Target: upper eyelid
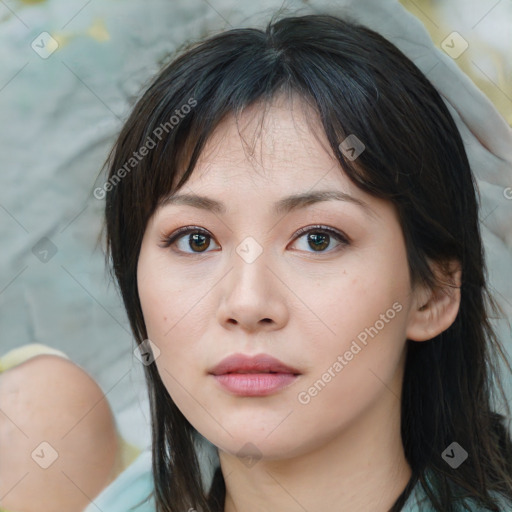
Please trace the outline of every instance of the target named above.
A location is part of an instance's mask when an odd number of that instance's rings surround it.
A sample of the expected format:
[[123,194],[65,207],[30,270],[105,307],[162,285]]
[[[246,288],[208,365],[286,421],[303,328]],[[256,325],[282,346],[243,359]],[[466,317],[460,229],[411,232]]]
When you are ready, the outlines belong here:
[[347,242],[351,242],[351,238],[344,232],[338,229],[323,225],[309,225],[299,229],[295,231],[294,235],[295,237],[303,235],[311,231],[324,231],[328,233],[332,233],[344,238]]

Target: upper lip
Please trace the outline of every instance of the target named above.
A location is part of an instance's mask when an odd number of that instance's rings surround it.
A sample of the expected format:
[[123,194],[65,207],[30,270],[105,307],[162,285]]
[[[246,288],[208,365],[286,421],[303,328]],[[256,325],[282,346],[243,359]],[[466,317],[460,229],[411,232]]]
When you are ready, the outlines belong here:
[[209,371],[210,374],[219,375],[230,373],[267,373],[272,372],[294,374],[301,374],[298,370],[285,364],[279,360],[267,354],[262,354],[251,356],[240,354],[234,354],[227,357]]

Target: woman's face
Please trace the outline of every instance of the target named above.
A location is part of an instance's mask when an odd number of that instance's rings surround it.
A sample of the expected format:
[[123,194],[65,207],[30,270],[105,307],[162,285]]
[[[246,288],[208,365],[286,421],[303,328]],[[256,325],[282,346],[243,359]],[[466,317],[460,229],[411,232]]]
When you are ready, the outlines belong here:
[[[138,288],[149,339],[158,347],[156,365],[168,392],[189,422],[205,437],[225,452],[242,455],[247,448],[268,459],[296,456],[310,451],[358,426],[358,435],[371,435],[372,430],[386,428],[391,414],[398,415],[407,330],[413,301],[403,236],[393,204],[366,194],[351,183],[325,149],[328,145],[319,124],[322,145],[309,130],[300,108],[292,114],[287,102],[276,102],[267,113],[261,134],[253,142],[253,155],[243,146],[233,117],[225,120],[210,140],[190,180],[177,194],[209,198],[200,202],[174,201],[159,208],[146,226],[138,264]],[[210,373],[222,361],[233,354],[272,356],[289,368],[259,366],[238,368],[242,373],[221,376]],[[243,135],[258,134],[258,117],[249,109],[241,118]],[[170,246],[164,242],[180,228],[191,226],[193,232],[180,235]],[[209,201],[222,206],[214,211]]]

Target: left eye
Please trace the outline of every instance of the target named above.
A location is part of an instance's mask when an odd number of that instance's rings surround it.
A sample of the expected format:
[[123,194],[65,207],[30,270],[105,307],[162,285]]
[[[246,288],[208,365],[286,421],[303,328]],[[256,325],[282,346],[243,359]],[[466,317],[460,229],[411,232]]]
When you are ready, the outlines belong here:
[[[169,236],[164,238],[162,247],[167,248],[174,245],[179,248],[175,251],[189,254],[199,254],[207,251],[210,246],[210,241],[212,237],[207,231],[201,228],[191,226],[179,229]],[[325,226],[314,226],[299,229],[294,235],[294,241],[304,238],[309,247],[313,249],[313,252],[331,252],[324,250],[331,245],[332,237],[340,245],[344,246],[350,243],[348,238],[341,233]],[[185,240],[185,246],[179,247],[179,243]],[[190,252],[185,250],[186,246],[193,250]]]
[[348,237],[337,231],[324,226],[314,226],[310,227],[302,228],[295,233],[296,239],[297,240],[304,238],[309,247],[313,248],[313,252],[332,252],[323,250],[329,246],[332,238],[340,245],[343,246],[350,244]]

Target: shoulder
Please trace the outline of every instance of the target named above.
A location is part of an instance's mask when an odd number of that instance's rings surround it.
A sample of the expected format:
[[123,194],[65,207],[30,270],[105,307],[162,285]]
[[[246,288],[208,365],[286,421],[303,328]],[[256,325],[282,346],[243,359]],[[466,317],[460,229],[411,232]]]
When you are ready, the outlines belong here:
[[155,512],[156,508],[152,493],[154,489],[151,468],[151,451],[149,448],[144,451],[112,482],[99,494],[83,512],[96,512],[100,510],[103,512]]
[[[507,499],[501,495],[498,494],[498,493],[492,492],[490,494],[497,503],[499,507],[500,512],[511,512],[512,510],[512,497],[511,499]],[[477,507],[476,509],[475,507],[475,512],[488,512],[487,509]]]
[[[507,500],[503,497],[494,492],[490,492],[490,494],[498,505],[498,510],[501,512],[508,512],[512,511],[512,501]],[[464,512],[492,512],[495,511],[488,508],[478,505],[476,501],[471,499],[465,501],[465,505]]]

